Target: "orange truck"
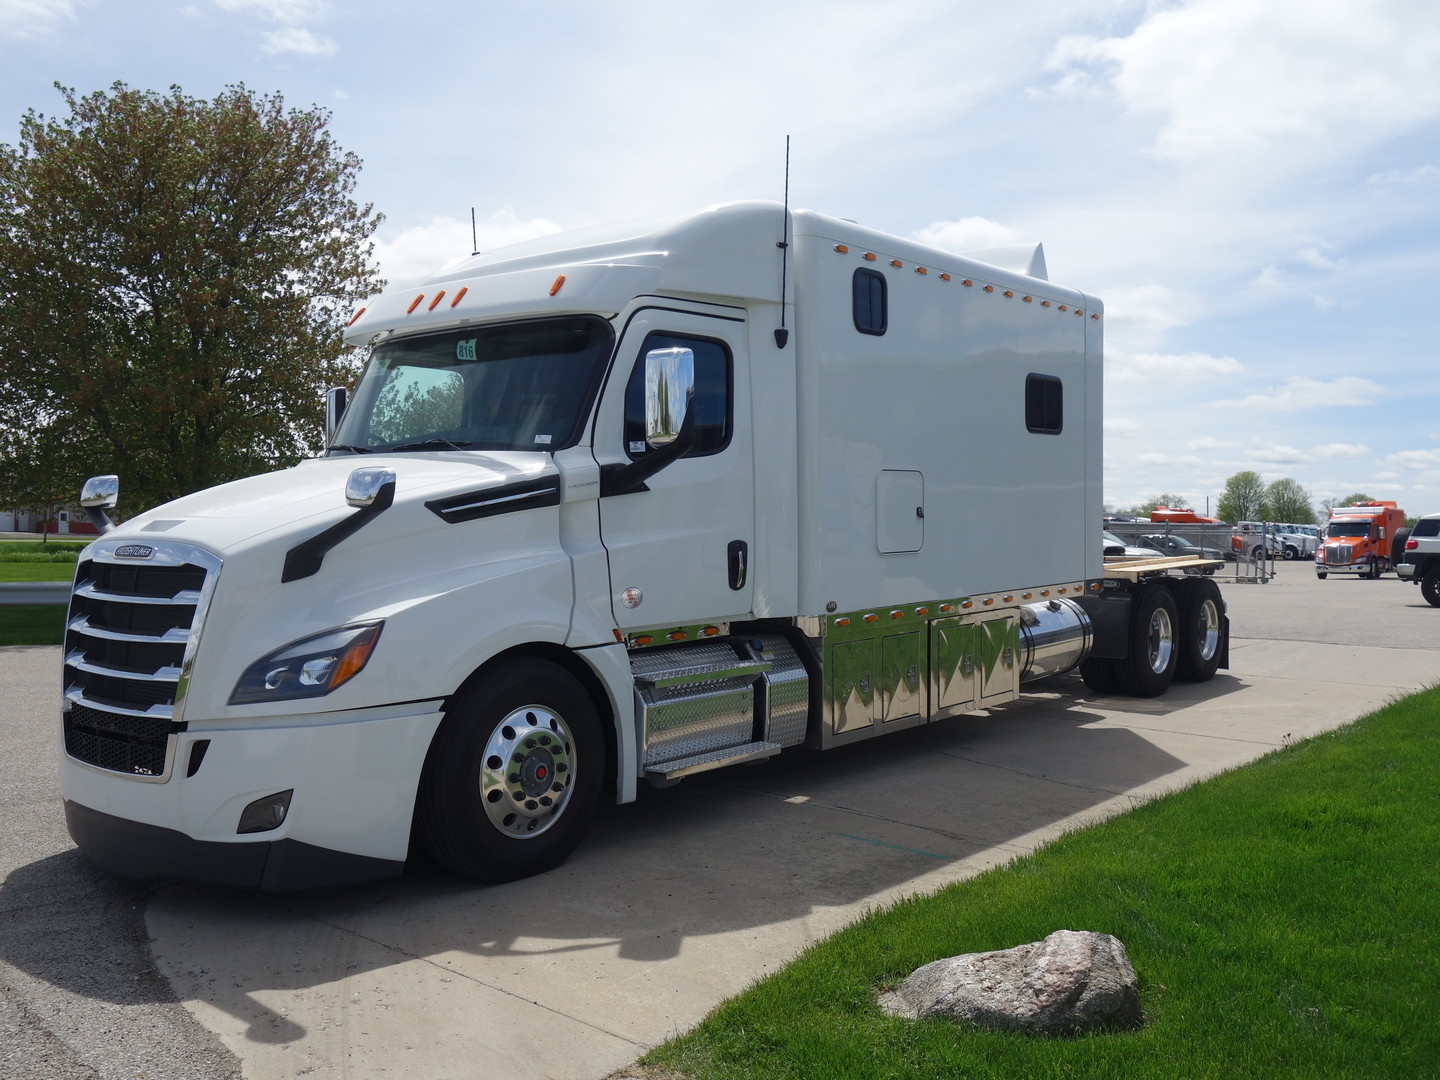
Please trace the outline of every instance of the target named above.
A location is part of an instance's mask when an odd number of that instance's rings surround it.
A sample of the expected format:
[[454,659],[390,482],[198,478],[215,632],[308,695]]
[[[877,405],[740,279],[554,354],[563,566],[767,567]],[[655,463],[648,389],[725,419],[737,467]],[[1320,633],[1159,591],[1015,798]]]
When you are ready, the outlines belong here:
[[1373,501],[1349,506],[1333,507],[1321,546],[1316,550],[1315,563],[1317,577],[1323,579],[1332,573],[1356,574],[1363,577],[1378,578],[1386,571],[1394,569],[1395,561],[1392,557],[1392,544],[1405,522],[1405,514],[1394,501]]

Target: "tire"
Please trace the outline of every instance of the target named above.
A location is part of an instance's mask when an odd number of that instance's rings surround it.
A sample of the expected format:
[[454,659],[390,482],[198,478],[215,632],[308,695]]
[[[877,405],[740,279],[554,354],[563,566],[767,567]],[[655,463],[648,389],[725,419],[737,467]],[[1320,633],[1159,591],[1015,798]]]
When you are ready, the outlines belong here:
[[1432,606],[1440,607],[1440,567],[1428,571],[1421,580],[1420,584],[1422,596]]
[[1176,680],[1202,682],[1210,680],[1218,669],[1222,651],[1225,630],[1223,601],[1218,586],[1208,579],[1190,579],[1180,583],[1178,590],[1178,658],[1175,675]]
[[1321,580],[1325,580],[1328,576],[1327,572],[1317,571],[1316,575],[1317,579]]
[[1133,697],[1155,697],[1165,692],[1173,681],[1179,657],[1176,641],[1178,614],[1176,603],[1168,587],[1157,582],[1142,587],[1135,595],[1131,605],[1127,658],[1114,663],[1120,691]]
[[1283,557],[1285,561],[1291,561],[1296,560],[1299,556],[1299,551],[1294,545],[1286,545],[1283,552]]
[[1262,546],[1256,546],[1251,551],[1251,560],[1258,562],[1264,562],[1266,558],[1266,549]]
[[1107,658],[1089,657],[1080,664],[1080,674],[1087,687],[1098,694],[1109,695],[1116,693],[1120,687],[1116,671],[1119,661]]
[[1396,568],[1404,558],[1405,544],[1412,533],[1411,529],[1402,527],[1396,531],[1391,543],[1391,557],[1390,562],[1392,569]]
[[587,692],[573,676],[554,664],[526,657],[476,679],[452,700],[427,756],[417,800],[417,833],[422,844],[437,862],[461,876],[480,881],[503,882],[537,874],[560,864],[577,847],[592,817],[605,777],[605,753],[599,718]]

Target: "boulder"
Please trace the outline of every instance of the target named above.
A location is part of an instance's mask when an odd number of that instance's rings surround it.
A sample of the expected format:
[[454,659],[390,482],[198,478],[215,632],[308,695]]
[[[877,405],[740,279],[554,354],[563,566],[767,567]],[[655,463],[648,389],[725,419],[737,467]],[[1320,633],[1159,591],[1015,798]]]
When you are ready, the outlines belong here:
[[916,970],[893,991],[881,995],[880,1006],[890,1014],[908,1018],[937,1017],[960,1019],[986,1028],[1052,1035],[1075,1034],[1097,1029],[1135,1028],[1142,1022],[1136,975],[1122,943],[1110,934],[1060,929],[1039,941],[996,952],[967,954],[938,960]]

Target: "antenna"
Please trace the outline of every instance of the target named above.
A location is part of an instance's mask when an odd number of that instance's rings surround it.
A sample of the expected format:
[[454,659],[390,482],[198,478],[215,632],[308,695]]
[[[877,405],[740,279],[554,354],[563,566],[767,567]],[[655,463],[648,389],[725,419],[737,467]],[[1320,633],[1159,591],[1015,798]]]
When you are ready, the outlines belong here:
[[471,209],[472,229],[472,256],[478,253],[478,237],[476,225],[476,216],[475,209],[472,205]]
[[790,136],[786,135],[784,195],[782,226],[782,241],[777,242],[777,247],[781,249],[782,273],[780,296],[781,326],[773,331],[777,348],[784,349],[788,341],[789,332],[785,325],[785,303],[788,263],[788,194],[790,163]]

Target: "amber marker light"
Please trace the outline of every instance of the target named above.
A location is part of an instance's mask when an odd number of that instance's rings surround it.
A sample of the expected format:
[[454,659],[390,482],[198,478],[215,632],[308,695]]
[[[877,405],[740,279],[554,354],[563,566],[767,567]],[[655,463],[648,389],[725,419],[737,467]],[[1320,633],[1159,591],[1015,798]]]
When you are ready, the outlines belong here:
[[902,261],[895,259],[896,260],[891,260],[889,265],[893,268],[897,268],[898,269],[903,267]]
[[441,289],[427,307],[427,310],[432,311],[437,307],[446,294],[446,290]]
[[873,623],[877,621],[879,617],[875,614],[871,613],[863,616],[863,621],[867,623]]
[[468,286],[462,286],[455,295],[450,304],[451,308],[455,307],[465,295],[468,291]]
[[941,273],[939,276],[940,280],[948,282],[948,281],[952,280],[950,273]]
[[1041,300],[1041,306],[1047,308],[1051,306],[1051,302],[1047,300]]
[[939,610],[943,613],[947,613],[953,610],[953,605],[946,603],[945,604],[941,604]]
[[1033,303],[1033,298],[1027,295],[1022,297],[1024,303]]
[[983,600],[983,606],[989,606],[993,605],[994,601],[994,597],[988,597]]
[[834,251],[838,253],[848,253],[849,249],[847,245],[841,244],[836,244],[834,247]]
[[962,279],[962,285],[966,287],[973,287],[974,282],[970,279]]
[[718,627],[714,626],[707,626],[700,631],[701,636],[708,637],[712,637],[718,635],[720,632]]
[[834,625],[838,628],[844,628],[850,626],[850,619],[847,617],[841,617],[834,620]]
[[1022,599],[1026,600],[1030,600],[1033,594],[1029,592],[1022,594]]
[[863,260],[873,262],[877,260],[877,256],[873,253],[866,252],[863,256]]
[[667,635],[667,639],[671,641],[681,641],[686,640],[688,636],[686,632],[682,630],[678,630],[672,632]]
[[982,290],[989,293],[994,293],[994,287],[991,285],[985,285]]
[[1011,290],[1005,290],[1003,294],[1006,298],[1013,298],[1015,293]]
[[357,310],[346,325],[349,326],[354,324],[364,313],[367,309],[363,306]]
[[1058,309],[1063,312],[1067,310],[1067,305],[1061,304]]
[[914,272],[918,275],[927,275],[928,271],[925,267],[916,267]]
[[903,618],[904,614],[903,610],[896,609],[889,612],[891,620],[897,620]]
[[1092,313],[1090,317],[1093,320],[1098,320],[1100,316],[1098,313]]
[[415,310],[424,299],[424,293],[416,296],[407,309],[407,315]]
[[1007,595],[1003,597],[1004,602],[1008,603],[1013,602],[1013,595]]
[[641,635],[633,639],[634,644],[641,646],[647,646],[653,643],[654,640],[652,636],[648,635]]
[[566,278],[564,274],[557,276],[549,291],[549,296],[553,297],[558,294],[565,282]]
[[917,607],[915,610],[916,615],[921,616],[928,615],[929,609],[923,606],[921,607]]

